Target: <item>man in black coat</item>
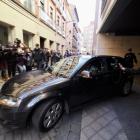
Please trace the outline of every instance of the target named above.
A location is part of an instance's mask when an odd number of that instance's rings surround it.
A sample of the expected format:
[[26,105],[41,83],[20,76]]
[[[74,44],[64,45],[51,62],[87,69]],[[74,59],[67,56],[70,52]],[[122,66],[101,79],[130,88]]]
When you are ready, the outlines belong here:
[[138,75],[140,74],[140,67],[137,69],[129,68],[125,68],[120,64],[119,63],[121,70],[122,70],[126,72],[131,74]]
[[36,64],[37,62],[38,68],[39,70],[40,68],[41,70],[43,61],[47,62],[47,59],[44,52],[40,47],[39,44],[34,45],[37,47],[33,50],[32,54],[31,63],[33,59]]
[[49,63],[49,59],[51,56],[49,52],[49,49],[47,47],[45,50],[45,54],[47,58],[46,67],[47,68]]
[[137,65],[137,61],[136,57],[134,53],[132,53],[132,49],[130,48],[129,47],[128,52],[125,56],[124,58],[126,61],[131,67],[132,69],[134,65],[133,64],[133,59],[135,62],[136,67]]
[[16,69],[16,50],[15,52],[16,48],[13,46],[12,42],[8,41],[7,49],[8,47],[10,49],[8,63],[8,72],[10,78],[12,73],[12,77],[16,76],[15,75]]
[[57,57],[57,62],[61,60],[59,59],[62,59],[62,54],[61,56],[60,50],[58,50]]

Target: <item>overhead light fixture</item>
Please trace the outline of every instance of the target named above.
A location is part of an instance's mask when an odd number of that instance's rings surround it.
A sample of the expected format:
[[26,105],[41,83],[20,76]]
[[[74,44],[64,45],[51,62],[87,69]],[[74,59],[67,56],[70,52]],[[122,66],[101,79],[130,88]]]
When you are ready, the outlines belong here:
[[110,35],[110,33],[106,33],[106,35]]

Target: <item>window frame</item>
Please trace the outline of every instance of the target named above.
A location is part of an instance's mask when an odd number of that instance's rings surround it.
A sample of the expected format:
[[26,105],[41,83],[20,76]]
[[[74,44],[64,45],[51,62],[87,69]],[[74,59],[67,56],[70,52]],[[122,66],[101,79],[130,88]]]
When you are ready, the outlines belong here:
[[95,58],[91,59],[83,65],[79,71],[75,74],[74,78],[75,78],[80,75],[84,68],[93,61],[95,61],[99,59],[102,60],[104,69],[105,69],[104,72],[98,73],[92,76],[104,74],[108,72],[107,69],[108,71],[105,58],[97,57],[99,58]]
[[59,27],[60,22],[60,18],[57,14],[57,24]]
[[53,12],[54,8],[53,10],[52,6],[50,6],[50,17],[53,21]]

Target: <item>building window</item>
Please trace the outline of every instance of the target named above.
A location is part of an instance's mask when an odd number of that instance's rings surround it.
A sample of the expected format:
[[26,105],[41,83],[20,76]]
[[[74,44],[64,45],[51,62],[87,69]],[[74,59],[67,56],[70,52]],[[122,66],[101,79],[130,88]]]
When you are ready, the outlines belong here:
[[23,41],[26,46],[30,48],[30,47],[33,48],[33,35],[29,33],[23,32]]
[[50,18],[53,19],[53,9],[54,8],[50,7]]
[[62,29],[64,32],[64,21],[62,24]]
[[101,16],[103,12],[107,3],[107,0],[102,0],[101,12]]
[[57,16],[57,24],[59,27],[60,18],[61,17]]
[[63,3],[63,12],[64,10],[64,1]]
[[0,44],[4,46],[7,45],[7,42],[10,41],[12,42],[12,37],[11,28],[6,26],[0,25]]
[[44,0],[40,0],[40,5],[41,9],[45,10],[44,9]]

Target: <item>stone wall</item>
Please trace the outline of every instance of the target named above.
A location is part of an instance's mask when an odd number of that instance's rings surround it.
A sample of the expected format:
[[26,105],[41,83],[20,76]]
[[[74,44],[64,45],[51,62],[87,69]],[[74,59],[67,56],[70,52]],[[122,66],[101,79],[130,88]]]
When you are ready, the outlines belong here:
[[138,67],[140,67],[140,55],[137,54],[140,53],[140,36],[115,36],[115,34],[113,33],[109,35],[103,34],[102,35],[101,33],[97,35],[97,41],[96,54],[99,55],[111,55],[124,57],[125,53],[127,53],[128,48],[132,48],[133,51],[131,52],[135,53],[136,56],[138,61]]

